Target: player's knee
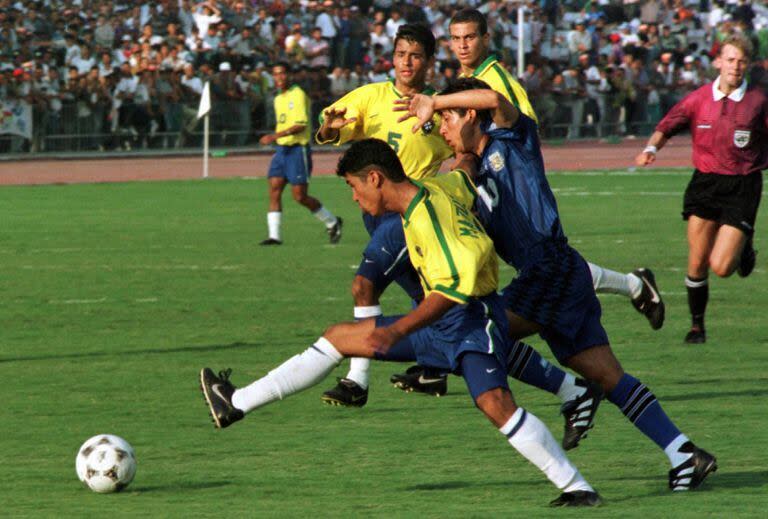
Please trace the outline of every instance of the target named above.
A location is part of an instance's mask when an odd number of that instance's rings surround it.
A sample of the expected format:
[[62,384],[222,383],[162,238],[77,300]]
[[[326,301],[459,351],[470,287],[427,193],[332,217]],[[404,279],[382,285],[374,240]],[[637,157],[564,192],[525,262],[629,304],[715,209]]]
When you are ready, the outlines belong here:
[[479,395],[475,400],[475,404],[495,426],[501,427],[510,419],[517,409],[517,407],[510,391],[502,388],[495,388]]
[[370,306],[378,304],[373,283],[367,278],[357,275],[353,280],[351,288],[351,293],[356,307],[357,306]]
[[710,261],[710,270],[716,275],[723,278],[728,277],[735,271],[737,264],[735,261],[730,261],[727,259],[719,258],[715,258]]

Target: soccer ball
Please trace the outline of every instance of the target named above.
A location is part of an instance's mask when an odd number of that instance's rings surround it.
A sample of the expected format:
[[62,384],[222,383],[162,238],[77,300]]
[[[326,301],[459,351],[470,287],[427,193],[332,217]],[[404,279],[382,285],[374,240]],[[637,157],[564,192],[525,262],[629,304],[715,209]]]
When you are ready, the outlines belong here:
[[76,471],[79,479],[92,490],[99,493],[107,493],[121,491],[133,480],[137,466],[134,451],[130,444],[125,440],[117,436],[106,434],[100,434],[88,439],[81,447],[76,457]]

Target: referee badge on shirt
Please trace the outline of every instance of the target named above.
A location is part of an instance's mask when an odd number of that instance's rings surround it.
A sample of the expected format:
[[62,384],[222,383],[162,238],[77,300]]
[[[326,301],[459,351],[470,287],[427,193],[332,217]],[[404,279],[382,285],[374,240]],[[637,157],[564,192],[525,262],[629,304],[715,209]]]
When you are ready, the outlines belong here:
[[292,101],[290,101],[288,105],[290,111],[291,110],[294,108],[294,102]]
[[750,141],[751,131],[747,130],[735,130],[733,138],[734,145],[739,148],[743,148],[747,146]]

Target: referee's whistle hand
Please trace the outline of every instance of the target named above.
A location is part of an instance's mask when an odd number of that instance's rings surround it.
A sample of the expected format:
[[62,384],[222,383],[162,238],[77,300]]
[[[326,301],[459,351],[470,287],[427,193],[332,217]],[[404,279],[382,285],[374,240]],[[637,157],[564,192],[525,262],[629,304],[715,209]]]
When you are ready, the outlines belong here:
[[646,152],[642,152],[636,156],[635,161],[638,166],[646,166],[652,164],[655,160],[655,154],[650,153]]

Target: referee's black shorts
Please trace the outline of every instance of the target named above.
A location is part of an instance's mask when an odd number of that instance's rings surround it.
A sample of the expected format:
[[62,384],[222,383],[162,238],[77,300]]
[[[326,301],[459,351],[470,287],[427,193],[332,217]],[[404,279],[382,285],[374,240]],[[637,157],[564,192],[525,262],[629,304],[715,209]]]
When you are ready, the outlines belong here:
[[762,192],[763,180],[762,172],[758,172],[747,175],[729,175],[705,173],[695,170],[685,192],[682,216],[686,221],[692,215],[702,218],[738,228],[748,236],[753,236],[754,226]]

